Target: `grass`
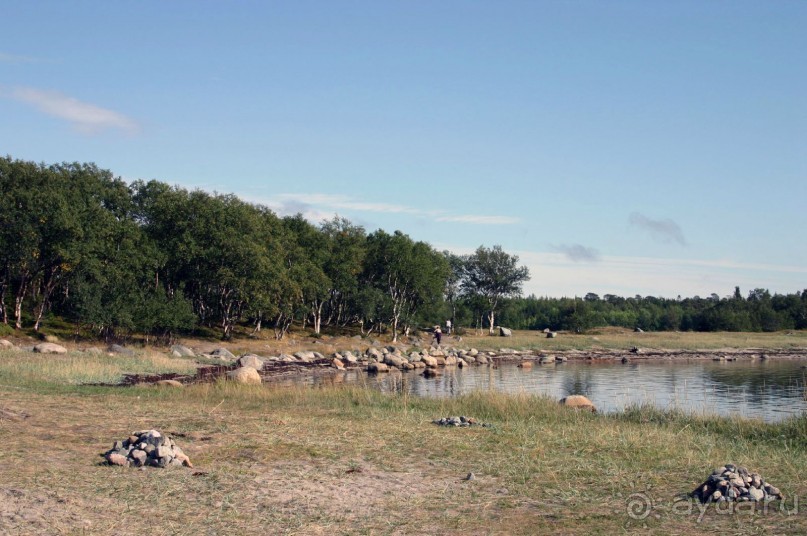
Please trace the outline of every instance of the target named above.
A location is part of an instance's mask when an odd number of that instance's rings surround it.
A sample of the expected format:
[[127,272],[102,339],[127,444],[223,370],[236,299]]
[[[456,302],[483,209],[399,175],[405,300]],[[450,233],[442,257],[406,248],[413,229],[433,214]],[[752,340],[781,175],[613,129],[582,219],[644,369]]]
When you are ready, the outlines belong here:
[[193,374],[197,367],[192,360],[170,357],[165,354],[151,351],[139,351],[134,356],[118,355],[111,356],[103,353],[70,352],[66,354],[44,354],[16,351],[0,351],[0,384],[17,386],[58,385],[76,385],[98,383],[117,383],[126,374],[151,374],[175,372],[185,374]]
[[[553,400],[534,396],[475,393],[452,399],[430,399],[382,393],[361,387],[279,388],[240,386],[224,382],[173,389],[150,387],[115,388],[78,386],[86,377],[95,382],[125,372],[157,372],[189,366],[187,361],[145,354],[133,358],[71,354],[64,357],[0,353],[0,534],[109,534],[154,531],[169,534],[526,534],[702,533],[729,530],[734,533],[806,533],[807,512],[794,515],[741,511],[729,516],[710,510],[701,517],[697,506],[675,498],[690,491],[716,467],[731,461],[759,472],[791,497],[807,495],[807,415],[775,424],[735,418],[704,417],[637,406],[619,414],[599,415],[563,409]],[[132,431],[154,427],[169,433],[193,460],[196,468],[171,470],[116,468],[99,465],[99,454]],[[447,415],[468,415],[492,424],[491,428],[443,428],[430,421]],[[653,500],[652,514],[642,520],[627,516],[627,503],[636,492]],[[476,479],[463,480],[472,471]]]
[[480,349],[491,350],[506,347],[517,349],[525,349],[551,351],[574,350],[624,350],[633,346],[646,349],[695,351],[700,350],[760,348],[761,349],[807,349],[807,330],[768,333],[734,332],[653,332],[635,333],[631,330],[620,328],[599,328],[580,334],[561,332],[555,339],[548,339],[544,333],[532,331],[514,331],[512,337],[502,337],[470,334],[463,336],[463,345],[472,345]]

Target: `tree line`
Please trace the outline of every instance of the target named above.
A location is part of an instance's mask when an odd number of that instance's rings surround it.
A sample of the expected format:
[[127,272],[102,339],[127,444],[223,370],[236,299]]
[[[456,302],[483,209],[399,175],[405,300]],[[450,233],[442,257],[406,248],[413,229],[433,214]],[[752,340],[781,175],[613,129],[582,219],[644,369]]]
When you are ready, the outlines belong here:
[[295,323],[318,335],[324,326],[357,329],[363,334],[389,331],[393,337],[445,317],[447,289],[453,284],[452,301],[474,295],[485,305],[491,326],[503,299],[518,295],[528,271],[499,247],[480,247],[474,255],[458,257],[396,231],[377,230],[371,233],[339,216],[315,226],[300,215],[281,217],[263,206],[245,202],[236,197],[174,187],[155,180],[127,183],[92,164],[71,163],[47,165],[5,158],[0,161],[0,320],[18,330],[28,325],[38,332],[46,315],[57,315],[107,340],[138,332],[164,338],[201,328],[218,328],[223,338],[231,338],[236,328],[253,330],[271,329],[280,340]]
[[294,325],[318,335],[325,328],[390,334],[394,340],[413,329],[452,319],[454,325],[492,330],[497,324],[519,329],[585,329],[606,324],[651,330],[764,330],[807,327],[807,293],[781,296],[756,288],[746,299],[741,296],[676,299],[586,295],[583,299],[520,297],[523,284],[531,277],[516,257],[498,247],[480,247],[471,255],[457,255],[414,240],[402,232],[371,231],[339,217],[314,225],[299,215],[282,217],[267,208],[227,195],[185,189],[153,180],[127,183],[108,171],[86,163],[40,164],[8,158],[0,158],[0,319],[6,327],[39,329],[50,315],[70,321],[77,330],[107,339],[119,339],[138,333],[165,339],[202,329],[216,329],[224,339],[232,337],[236,329],[254,333],[270,328],[278,340]]

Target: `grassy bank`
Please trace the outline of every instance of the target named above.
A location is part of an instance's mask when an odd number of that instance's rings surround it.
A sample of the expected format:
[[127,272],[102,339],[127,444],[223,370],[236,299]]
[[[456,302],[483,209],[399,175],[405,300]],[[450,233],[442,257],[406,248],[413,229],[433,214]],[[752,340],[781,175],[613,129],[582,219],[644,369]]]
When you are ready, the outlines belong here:
[[[106,534],[155,530],[168,534],[606,534],[648,531],[661,534],[729,530],[736,533],[802,533],[807,531],[807,512],[788,516],[772,507],[767,514],[740,511],[728,517],[711,509],[702,516],[697,506],[674,499],[699,484],[714,467],[733,461],[760,473],[790,497],[807,495],[807,416],[774,425],[739,419],[694,417],[640,407],[612,416],[567,411],[548,399],[481,392],[456,399],[423,399],[353,387],[321,389],[246,387],[224,383],[192,386],[185,389],[81,387],[78,379],[103,377],[118,357],[99,364],[93,356],[36,356],[27,366],[3,353],[0,362],[0,534]],[[196,468],[171,470],[116,468],[99,465],[99,454],[133,430],[156,427],[172,435],[193,461]],[[443,428],[430,421],[447,415],[467,415],[492,424],[490,428]],[[653,503],[651,514],[645,520],[628,517],[627,502],[647,496]],[[167,363],[144,356],[137,365],[141,373],[161,370]],[[186,366],[185,360],[170,360],[170,364]],[[476,479],[463,480],[472,471]]]

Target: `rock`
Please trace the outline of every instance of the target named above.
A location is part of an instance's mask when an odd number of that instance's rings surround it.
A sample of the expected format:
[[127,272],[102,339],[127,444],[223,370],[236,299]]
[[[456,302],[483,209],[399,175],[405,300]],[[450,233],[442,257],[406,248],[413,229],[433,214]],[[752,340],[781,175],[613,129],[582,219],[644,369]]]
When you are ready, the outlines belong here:
[[145,451],[138,449],[134,449],[130,454],[130,458],[132,458],[134,465],[139,467],[144,465],[148,457],[147,453]]
[[301,351],[295,353],[294,356],[300,360],[304,362],[308,362],[312,361],[316,359],[316,355],[311,351]]
[[128,466],[129,464],[127,457],[123,455],[113,452],[106,454],[105,458],[110,465],[124,466]]
[[257,370],[263,370],[265,361],[259,356],[252,354],[242,355],[238,360],[237,363],[240,367],[250,367]]
[[638,327],[637,326],[634,330],[634,332],[639,333],[644,333],[644,330],[642,328]]
[[431,356],[422,356],[421,361],[421,362],[425,363],[426,366],[434,368],[438,366],[438,363],[436,358]]
[[171,349],[173,355],[179,357],[195,357],[195,353],[189,348],[185,346],[177,344],[172,346]]
[[595,405],[586,397],[582,395],[571,395],[561,399],[560,402],[563,406],[586,410],[593,412],[597,412]]
[[0,349],[12,349],[15,347],[14,344],[9,341],[4,339],[0,339]]
[[504,327],[499,327],[499,335],[503,337],[508,337],[512,336],[512,330],[509,329]]
[[386,354],[383,359],[383,363],[398,368],[402,368],[404,364],[407,360],[400,356],[392,354]]
[[568,361],[568,358],[565,356],[555,356],[555,361],[559,363],[564,363]]
[[457,364],[459,359],[455,356],[451,355],[444,357],[444,362],[445,366],[452,366]]
[[539,360],[539,364],[543,365],[548,364],[554,363],[555,359],[551,357],[547,356],[542,356]]
[[753,487],[750,487],[748,491],[751,500],[756,501],[762,501],[764,497],[764,491],[761,489]]
[[224,359],[232,360],[237,357],[224,347],[218,348],[212,351],[211,354],[213,356]]
[[253,385],[262,383],[260,375],[256,369],[252,367],[241,367],[227,373],[228,378],[236,382],[236,383]]
[[436,368],[426,368],[423,373],[422,375],[427,378],[435,377],[443,375],[442,371]]
[[112,353],[133,356],[136,354],[133,350],[117,344],[113,344],[108,347],[107,351]]
[[469,355],[472,357],[476,357],[479,353],[479,352],[476,348],[472,348],[468,351],[468,355]]
[[485,356],[480,354],[476,356],[476,362],[480,364],[487,364],[489,363],[489,359]]
[[476,478],[474,473],[472,472],[471,472],[467,474],[467,475],[464,479],[464,480],[469,481],[475,480]]
[[334,358],[331,363],[331,366],[339,370],[344,370],[344,364],[341,360]]
[[389,372],[389,366],[383,363],[370,363],[367,368],[367,372],[373,374],[385,372]]
[[38,344],[33,347],[33,351],[38,353],[49,354],[62,354],[67,353],[67,349],[64,347],[54,343],[45,342]]
[[162,387],[181,388],[185,386],[182,383],[176,380],[170,379],[158,380],[155,385]]
[[556,338],[557,334],[556,332],[551,332],[551,331],[546,333],[546,338]]
[[530,370],[533,366],[533,362],[531,361],[521,361],[523,362],[519,363],[518,368],[523,368],[525,369],[530,368]]

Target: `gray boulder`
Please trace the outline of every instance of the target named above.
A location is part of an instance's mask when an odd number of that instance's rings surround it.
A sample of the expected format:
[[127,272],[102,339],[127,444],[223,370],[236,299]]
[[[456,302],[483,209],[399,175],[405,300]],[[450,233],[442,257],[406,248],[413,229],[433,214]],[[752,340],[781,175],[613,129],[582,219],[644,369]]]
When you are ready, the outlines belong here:
[[504,337],[508,337],[512,336],[512,332],[510,329],[503,327],[499,327],[499,332],[500,336]]
[[134,356],[135,352],[133,350],[117,344],[113,344],[108,347],[108,352],[130,356]]
[[54,343],[45,342],[38,344],[33,347],[33,351],[38,353],[49,354],[62,354],[67,353],[67,349],[64,347]]
[[264,359],[259,356],[252,354],[248,354],[239,358],[237,362],[240,367],[250,367],[259,370],[263,369],[264,365]]
[[195,353],[189,348],[185,346],[177,344],[171,347],[172,355],[176,357],[195,357]]
[[223,348],[218,348],[211,353],[211,355],[217,357],[225,359],[235,359],[235,355],[225,348],[221,347]]

